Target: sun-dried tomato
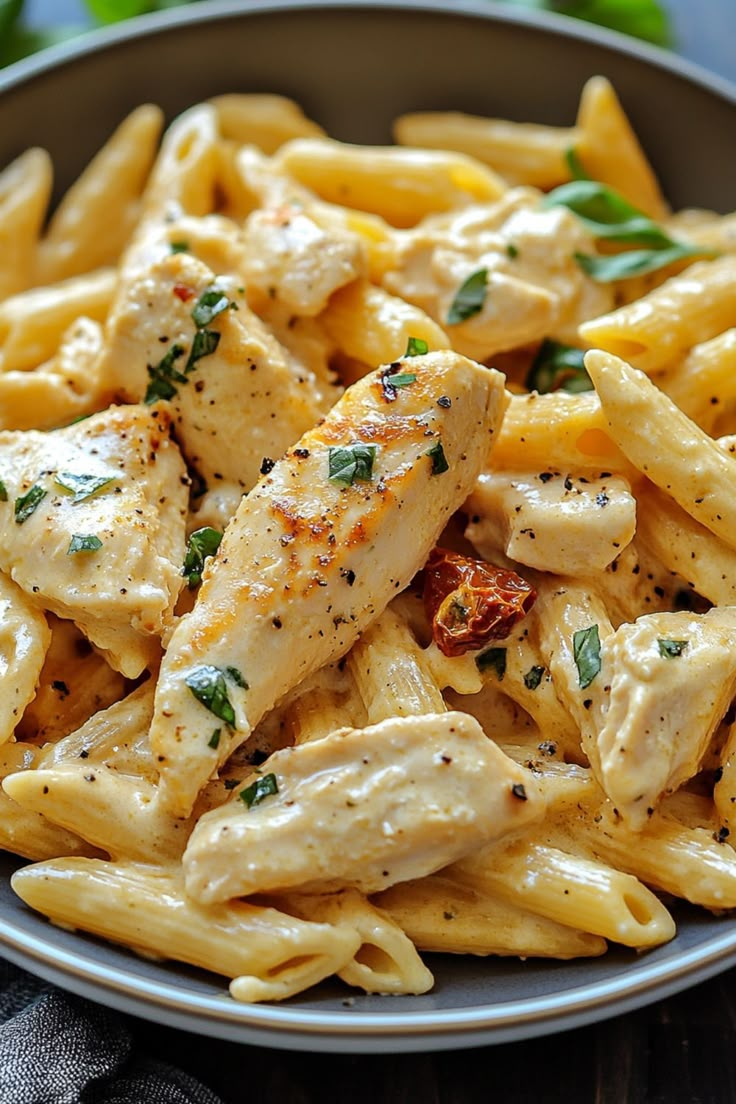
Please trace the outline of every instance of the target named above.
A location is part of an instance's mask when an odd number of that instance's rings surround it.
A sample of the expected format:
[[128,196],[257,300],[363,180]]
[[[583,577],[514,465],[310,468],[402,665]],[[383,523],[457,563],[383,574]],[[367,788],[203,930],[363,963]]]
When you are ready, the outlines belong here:
[[432,624],[433,638],[443,655],[454,657],[480,648],[490,641],[506,638],[514,625],[528,613],[537,598],[536,590],[515,572],[441,548],[434,548],[424,570],[424,605]]
[[173,294],[183,302],[189,301],[195,294],[193,289],[183,284],[176,284],[173,288]]

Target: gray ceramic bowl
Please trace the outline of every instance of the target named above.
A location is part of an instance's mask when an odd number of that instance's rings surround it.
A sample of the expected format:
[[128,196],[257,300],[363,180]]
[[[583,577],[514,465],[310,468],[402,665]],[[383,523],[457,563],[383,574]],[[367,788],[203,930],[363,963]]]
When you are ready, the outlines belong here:
[[[684,63],[628,41],[564,19],[511,11],[494,3],[293,3],[203,4],[134,22],[21,64],[0,75],[0,165],[33,143],[49,148],[57,168],[57,189],[66,186],[125,113],[144,99],[160,103],[170,115],[206,96],[228,91],[275,91],[293,96],[336,137],[359,141],[386,142],[392,117],[407,110],[445,108],[558,124],[572,122],[581,85],[590,74],[603,73],[613,81],[675,205],[699,205],[726,211],[735,206],[736,164],[731,138],[736,128],[736,89]],[[434,956],[437,989],[422,998],[355,997],[346,1006],[347,990],[335,983],[276,1007],[237,1005],[227,997],[224,982],[194,969],[145,961],[96,939],[59,930],[28,910],[12,895],[7,881],[18,860],[0,854],[0,944],[7,957],[68,988],[118,1008],[200,1032],[265,1045],[328,1050],[418,1050],[498,1042],[565,1028],[631,1008],[701,980],[736,962],[736,924],[681,906],[676,940],[643,956],[617,949],[602,959],[564,964]]]

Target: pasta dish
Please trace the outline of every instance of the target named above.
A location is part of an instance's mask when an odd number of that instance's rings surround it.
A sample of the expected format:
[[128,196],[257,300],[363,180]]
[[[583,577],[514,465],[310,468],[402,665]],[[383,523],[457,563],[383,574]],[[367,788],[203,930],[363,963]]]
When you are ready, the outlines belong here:
[[291,101],[277,95],[225,95],[191,107],[162,134],[162,112],[145,104],[125,119],[46,220],[53,172],[47,153],[32,148],[0,172],[0,847],[31,861],[13,875],[14,892],[53,922],[225,976],[235,1001],[284,1000],[333,975],[363,992],[424,994],[434,982],[423,951],[564,959],[604,954],[609,942],[644,950],[673,938],[672,897],[721,913],[736,907],[736,859],[730,822],[736,817],[736,511],[736,216],[670,208],[609,81],[597,76],[583,87],[577,119],[567,129],[435,111],[399,117],[393,147],[354,146],[331,139]]

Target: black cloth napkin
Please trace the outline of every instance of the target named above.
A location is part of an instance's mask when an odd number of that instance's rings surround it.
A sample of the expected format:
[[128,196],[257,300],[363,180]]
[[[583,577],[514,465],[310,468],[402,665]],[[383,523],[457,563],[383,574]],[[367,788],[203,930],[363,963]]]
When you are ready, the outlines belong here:
[[223,1104],[219,1097],[186,1073],[140,1052],[133,1044],[131,1033],[124,1017],[91,1002],[66,993],[0,960],[0,1104]]

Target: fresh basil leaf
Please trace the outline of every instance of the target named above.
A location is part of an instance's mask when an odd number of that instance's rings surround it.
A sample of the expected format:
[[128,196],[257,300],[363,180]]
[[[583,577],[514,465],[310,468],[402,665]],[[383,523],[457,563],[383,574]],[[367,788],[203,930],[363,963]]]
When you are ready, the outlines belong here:
[[429,350],[428,344],[425,340],[411,336],[409,336],[406,351],[404,355],[406,357],[410,357],[427,354]]
[[583,167],[575,147],[570,146],[565,152],[564,157],[571,176],[573,180],[588,180],[590,179]]
[[93,552],[97,551],[103,546],[103,542],[94,534],[73,534],[68,548],[67,555],[69,555],[80,552]]
[[210,527],[203,527],[191,533],[187,542],[187,547],[182,574],[187,579],[188,587],[192,589],[200,584],[204,567],[205,560],[216,553],[221,542],[223,534],[219,531]]
[[506,246],[506,250],[507,256],[511,259],[517,259],[519,255],[519,249],[514,243],[510,242]]
[[221,336],[219,332],[205,329],[200,329],[195,333],[189,357],[185,367],[185,373],[190,373],[194,368],[198,360],[203,357],[214,353],[218,346]]
[[577,179],[562,185],[547,194],[542,201],[542,207],[564,206],[573,212],[591,232],[595,237],[618,242],[643,245],[658,249],[667,248],[677,243],[655,222],[628,202],[625,198],[613,189],[596,181],[585,178]]
[[525,686],[530,690],[536,690],[540,684],[545,671],[545,666],[534,665],[526,673],[523,678]]
[[405,387],[416,381],[416,375],[411,373],[399,373],[392,375],[385,376],[385,384],[396,389]]
[[212,733],[208,742],[208,747],[213,749],[217,749],[219,745],[221,733],[221,729],[217,727]]
[[188,241],[182,240],[178,240],[169,242],[169,247],[172,254],[176,254],[189,251],[190,246]]
[[542,343],[532,364],[526,379],[526,387],[542,394],[560,390],[576,393],[592,390],[593,385],[584,365],[584,351],[580,349],[546,338]]
[[656,250],[634,250],[606,256],[596,256],[575,252],[575,259],[582,269],[597,282],[607,283],[647,274],[658,270],[680,260],[702,254],[703,250],[680,242],[671,248]]
[[330,447],[328,461],[328,477],[331,481],[350,485],[357,481],[370,481],[372,477],[374,464],[378,450],[376,445],[358,442],[347,446]]
[[431,458],[432,466],[431,475],[436,475],[443,474],[449,470],[449,464],[441,441],[439,441],[424,453]]
[[211,712],[233,728],[235,728],[235,713],[228,696],[225,674],[221,669],[211,665],[203,665],[193,669],[184,681],[195,698]]
[[47,491],[43,489],[40,485],[36,484],[30,488],[26,494],[16,499],[14,506],[14,517],[17,524],[22,524],[33,514],[47,494]]
[[8,495],[6,486],[4,482],[0,479],[0,502],[8,502]]
[[466,320],[478,313],[482,310],[486,297],[488,272],[486,268],[482,268],[471,274],[463,283],[458,290],[448,312],[447,319],[447,325],[454,325]]
[[238,669],[232,666],[225,667],[225,673],[228,678],[238,686],[243,689],[249,689],[249,685]]
[[144,397],[144,402],[149,405],[160,399],[167,400],[175,397],[178,392],[172,381],[183,383],[188,383],[186,376],[174,368],[175,361],[183,356],[185,351],[184,346],[173,344],[159,363],[155,366],[148,365],[147,369],[150,381]]
[[269,773],[259,778],[249,786],[240,792],[239,797],[246,804],[249,809],[263,801],[266,797],[279,793],[278,786],[275,774]]
[[228,308],[230,299],[219,289],[214,287],[205,290],[200,296],[191,313],[192,318],[199,330],[206,327],[220,314]]
[[76,504],[89,498],[114,481],[115,476],[98,476],[68,472],[58,472],[55,477],[56,485],[73,494],[72,503]]
[[672,658],[679,657],[687,646],[689,642],[688,640],[658,639],[657,642],[659,653],[663,658]]
[[580,689],[585,689],[590,685],[600,671],[601,667],[600,642],[598,624],[593,624],[587,628],[576,631],[573,635],[573,651],[574,659],[578,672]]
[[494,670],[499,681],[503,679],[506,672],[507,660],[507,649],[503,647],[493,647],[476,656],[475,662],[479,671]]

